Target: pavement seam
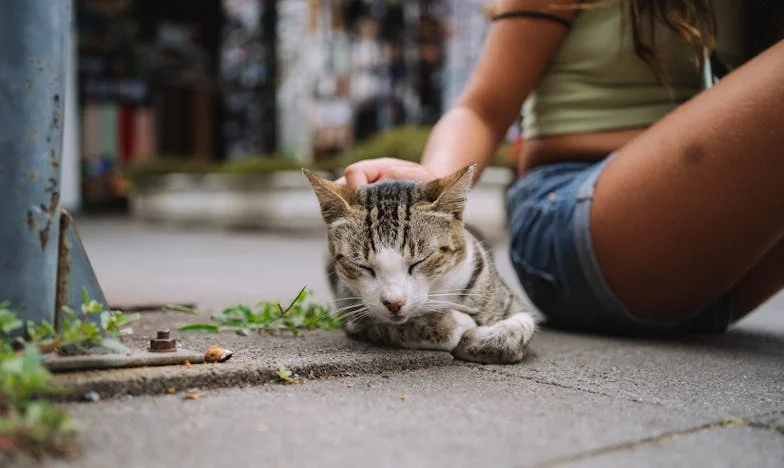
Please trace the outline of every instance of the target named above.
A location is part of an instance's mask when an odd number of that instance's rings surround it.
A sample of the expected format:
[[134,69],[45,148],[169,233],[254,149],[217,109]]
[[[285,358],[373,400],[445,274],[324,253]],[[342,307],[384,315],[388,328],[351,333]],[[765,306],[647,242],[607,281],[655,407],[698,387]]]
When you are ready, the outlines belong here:
[[746,427],[754,429],[773,432],[784,437],[784,429],[775,425],[760,423],[751,420],[755,419],[784,414],[784,411],[776,411],[746,418],[724,419],[680,430],[670,431],[652,437],[602,447],[566,457],[556,458],[534,465],[538,468],[551,468],[582,461],[608,454],[631,450],[644,446],[670,440],[675,438],[694,434],[713,429],[726,429],[734,427]]
[[[54,397],[55,401],[80,401],[87,392],[96,392],[104,399],[114,399],[129,396],[157,396],[170,394],[173,387],[177,392],[190,388],[197,388],[201,390],[211,390],[250,387],[273,383],[280,383],[280,378],[276,374],[277,366],[261,366],[257,367],[232,369],[218,372],[207,372],[194,375],[185,374],[146,376],[142,379],[122,380],[104,379],[100,378],[83,382],[66,384],[72,392]],[[382,375],[394,373],[417,371],[454,366],[455,362],[448,362],[428,360],[390,361],[380,359],[369,362],[343,364],[331,363],[286,365],[291,372],[300,376],[303,382],[315,382],[337,378],[355,377],[366,375]],[[98,375],[112,371],[100,371]]]
[[536,377],[523,375],[519,374],[511,373],[502,369],[493,369],[469,364],[468,367],[474,367],[483,371],[493,373],[507,377],[513,377],[531,381],[539,384],[553,386],[559,388],[578,391],[590,394],[608,397],[634,403],[638,403],[664,407],[665,405],[659,402],[645,400],[637,398],[624,398],[617,395],[584,388],[566,385],[558,382],[542,379]]

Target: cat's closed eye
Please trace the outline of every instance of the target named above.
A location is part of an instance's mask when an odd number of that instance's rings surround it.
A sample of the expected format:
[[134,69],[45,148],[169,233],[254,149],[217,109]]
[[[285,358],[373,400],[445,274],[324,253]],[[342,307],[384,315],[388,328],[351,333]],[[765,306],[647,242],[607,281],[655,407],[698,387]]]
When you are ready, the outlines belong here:
[[408,271],[409,275],[413,274],[414,269],[428,259],[431,256],[428,256],[424,258],[411,264]]
[[369,275],[374,278],[376,277],[376,273],[371,267],[357,263],[349,259],[343,255],[338,255],[334,258],[336,262],[341,263],[348,264],[354,267],[362,270]]
[[445,253],[447,253],[451,251],[450,247],[446,246],[440,246],[439,248],[440,252]]

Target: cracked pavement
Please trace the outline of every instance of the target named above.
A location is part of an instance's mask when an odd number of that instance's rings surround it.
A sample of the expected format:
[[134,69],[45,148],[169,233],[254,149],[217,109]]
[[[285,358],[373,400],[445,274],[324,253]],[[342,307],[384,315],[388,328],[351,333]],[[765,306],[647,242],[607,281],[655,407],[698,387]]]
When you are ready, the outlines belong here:
[[[308,333],[301,337],[180,334],[183,347],[199,350],[218,342],[236,352],[228,363],[65,374],[57,377],[83,391],[95,390],[102,395],[98,403],[64,403],[73,414],[92,425],[83,440],[84,456],[71,464],[50,459],[43,466],[107,467],[234,466],[428,466],[600,467],[663,466],[771,467],[784,465],[784,296],[779,296],[725,335],[652,341],[571,334],[546,329],[533,339],[531,356],[519,366],[487,366],[457,362],[446,353],[381,349],[349,341],[339,332]],[[77,225],[108,298],[114,304],[197,302],[204,314],[230,303],[289,298],[307,283],[319,300],[329,297],[323,270],[324,241],[320,233],[236,233],[139,225],[129,221],[79,219]],[[133,339],[140,343],[158,328],[204,320],[181,313],[145,313]],[[298,385],[277,384],[273,371],[283,364],[308,379]],[[515,284],[503,247],[496,253],[500,271]],[[184,390],[199,388],[199,399],[183,400]]]

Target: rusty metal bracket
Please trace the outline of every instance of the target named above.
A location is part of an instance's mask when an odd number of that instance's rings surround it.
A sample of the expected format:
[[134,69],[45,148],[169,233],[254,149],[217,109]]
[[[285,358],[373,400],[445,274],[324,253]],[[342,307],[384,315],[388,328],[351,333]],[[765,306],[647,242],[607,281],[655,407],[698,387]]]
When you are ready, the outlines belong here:
[[[90,298],[102,304],[105,308],[109,307],[106,299],[77,230],[72,216],[65,210],[61,210],[55,305],[55,325],[58,330],[63,306],[67,306],[79,314],[82,303],[82,287],[86,290]],[[177,348],[177,343],[168,330],[161,330],[150,344],[150,348],[145,350],[130,349],[125,353],[108,352],[104,349],[93,349],[94,353],[87,355],[54,356],[48,355],[44,358],[44,365],[52,371],[57,372],[149,366],[178,365],[188,362],[192,364],[203,363],[205,359],[203,353]],[[99,318],[96,313],[93,319],[98,325]]]
[[[107,309],[108,304],[77,230],[72,216],[65,210],[61,210],[60,229],[58,247],[57,278],[55,298],[55,328],[59,330],[60,324],[61,312],[64,305],[79,313],[83,301],[81,288],[85,289],[90,298],[100,303]],[[94,319],[97,324],[100,317],[95,316]]]

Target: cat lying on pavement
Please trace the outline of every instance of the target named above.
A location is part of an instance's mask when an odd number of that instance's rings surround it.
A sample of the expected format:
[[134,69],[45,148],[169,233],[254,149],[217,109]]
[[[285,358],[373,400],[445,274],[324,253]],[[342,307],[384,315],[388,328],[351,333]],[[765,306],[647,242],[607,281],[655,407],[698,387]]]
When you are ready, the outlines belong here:
[[458,359],[483,363],[516,363],[523,359],[527,344],[537,328],[534,317],[496,272],[490,252],[463,224],[463,213],[475,166],[471,165],[449,176],[429,182],[385,181],[353,189],[319,177],[308,171],[303,171],[315,191],[327,229],[329,256],[329,277],[338,310],[345,320],[345,331],[350,338],[380,345],[449,351]]

